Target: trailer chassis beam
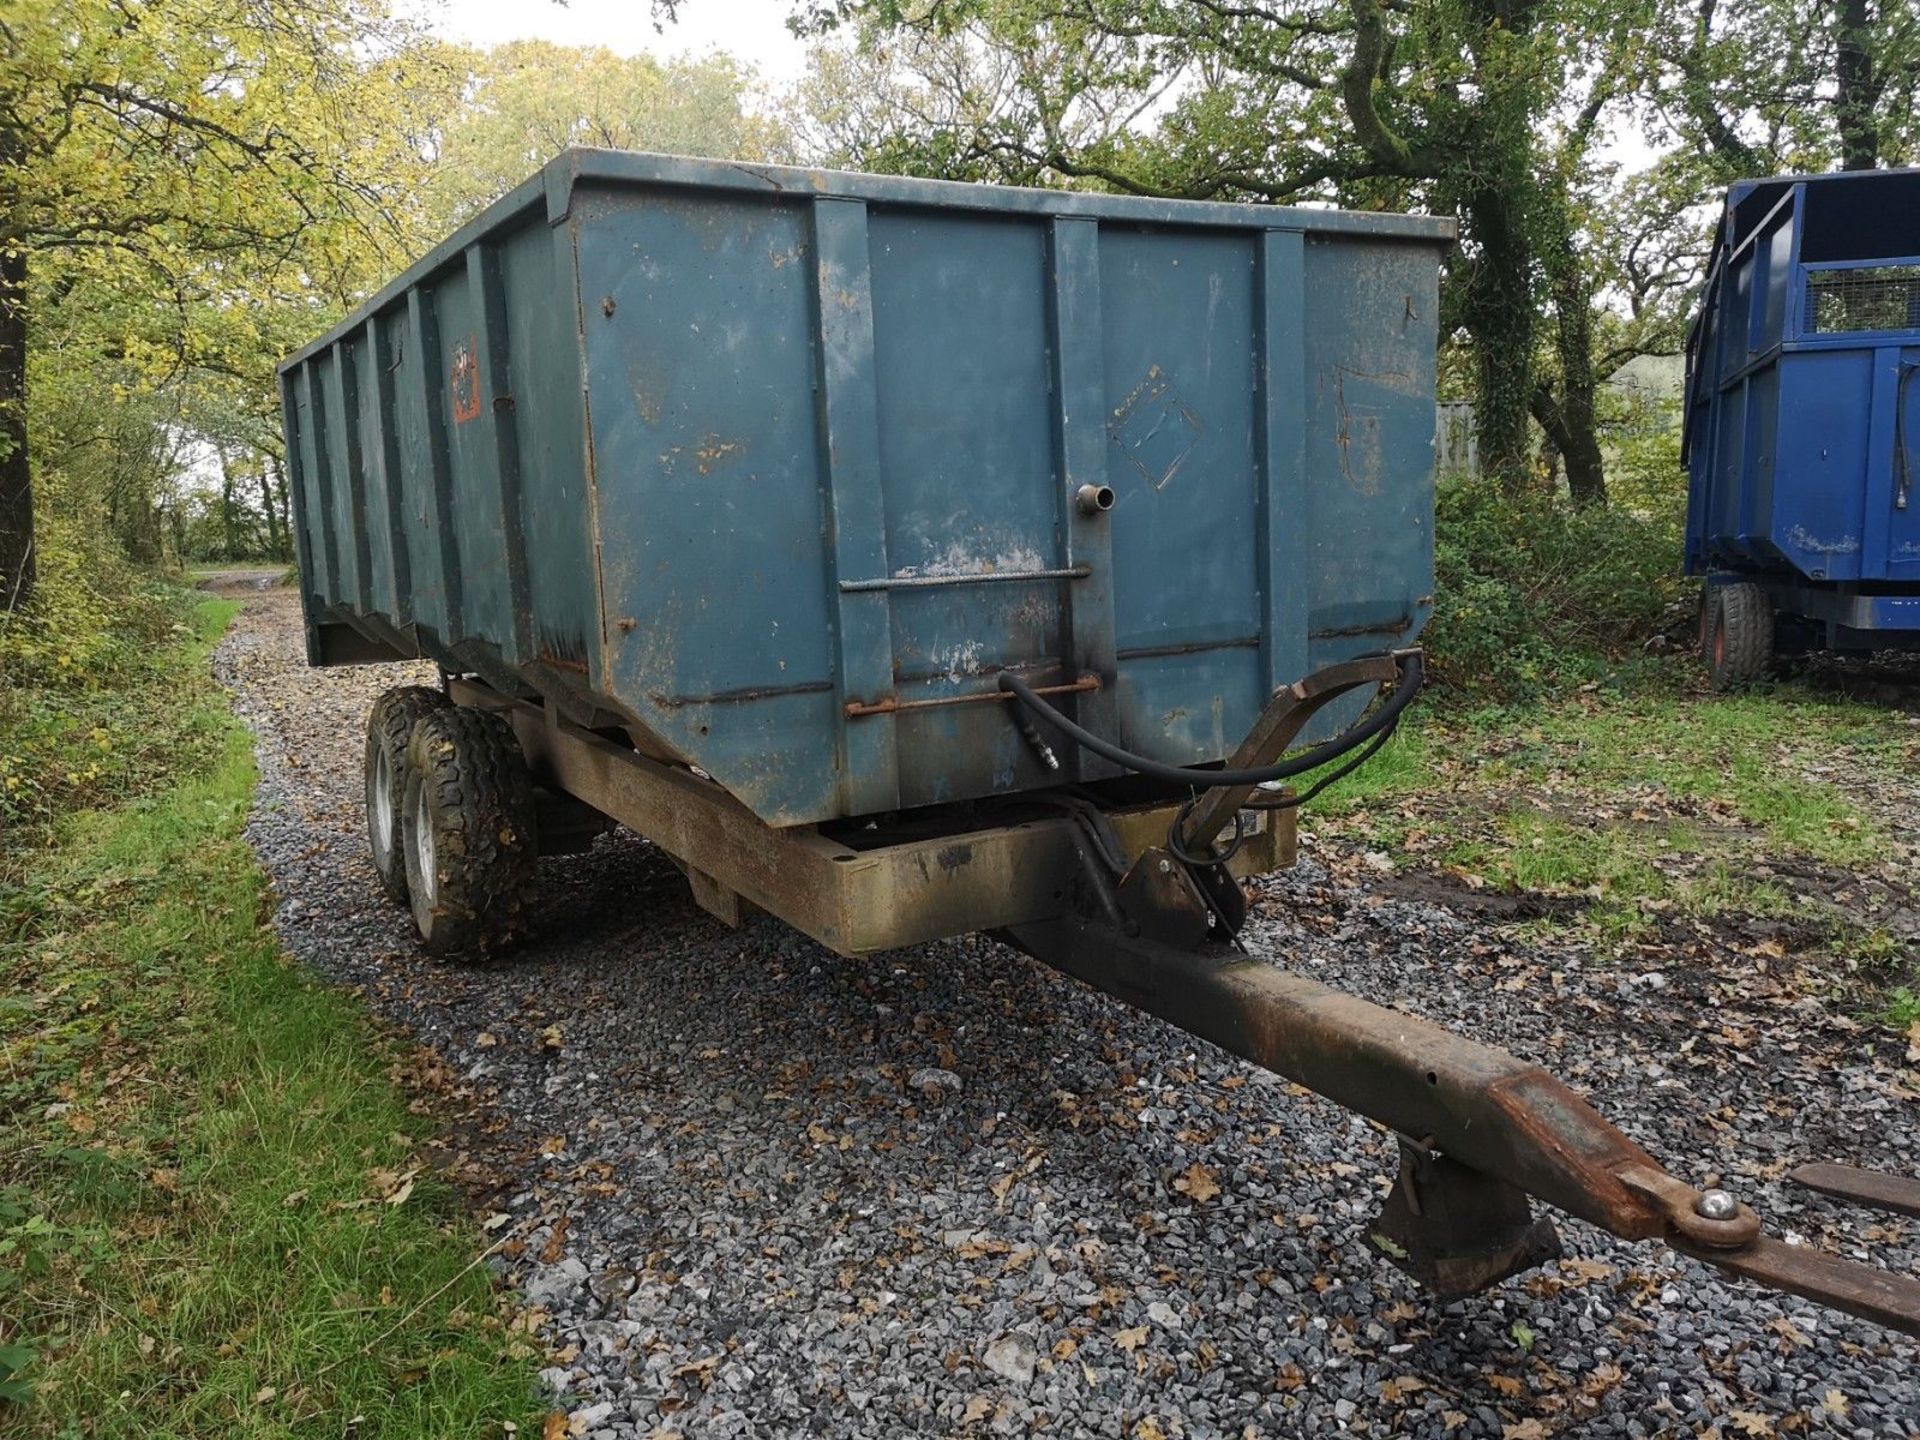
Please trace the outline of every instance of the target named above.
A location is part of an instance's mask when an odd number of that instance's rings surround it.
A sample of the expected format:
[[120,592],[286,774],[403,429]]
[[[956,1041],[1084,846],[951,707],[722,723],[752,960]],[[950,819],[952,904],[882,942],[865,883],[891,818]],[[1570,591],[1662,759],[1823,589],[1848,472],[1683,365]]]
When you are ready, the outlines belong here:
[[[1559,1252],[1550,1232],[1530,1217],[1528,1195],[1629,1240],[1658,1240],[1710,1264],[1911,1334],[1920,1335],[1920,1280],[1767,1238],[1755,1211],[1721,1190],[1700,1191],[1673,1176],[1565,1084],[1535,1065],[1417,1018],[1353,997],[1224,945],[1187,949],[1124,932],[1096,919],[1072,916],[1004,931],[1011,943],[1049,965],[1373,1119],[1402,1138],[1401,1172],[1372,1236],[1374,1246],[1443,1296],[1471,1293]],[[1875,1187],[1857,1182],[1845,1195],[1872,1203]]]

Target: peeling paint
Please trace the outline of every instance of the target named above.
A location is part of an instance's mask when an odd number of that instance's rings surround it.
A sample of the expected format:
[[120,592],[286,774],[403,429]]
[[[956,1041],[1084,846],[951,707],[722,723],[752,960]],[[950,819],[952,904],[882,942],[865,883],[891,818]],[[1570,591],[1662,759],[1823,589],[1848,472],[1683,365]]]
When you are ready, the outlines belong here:
[[1851,536],[1844,536],[1832,542],[1824,541],[1797,524],[1789,530],[1786,538],[1792,547],[1803,552],[1828,555],[1850,555],[1858,552],[1861,547],[1859,539]]
[[949,682],[957,684],[968,677],[983,674],[985,667],[985,648],[982,642],[976,639],[962,642],[933,657],[935,663],[944,673]]
[[730,440],[723,441],[716,435],[708,434],[696,450],[697,468],[699,474],[703,476],[710,475],[715,467],[729,457],[742,453],[745,449],[742,442]]
[[950,541],[944,551],[919,566],[907,565],[894,571],[891,578],[954,577],[1045,569],[1049,564],[1035,548],[1016,544],[995,554],[983,556],[958,541]]

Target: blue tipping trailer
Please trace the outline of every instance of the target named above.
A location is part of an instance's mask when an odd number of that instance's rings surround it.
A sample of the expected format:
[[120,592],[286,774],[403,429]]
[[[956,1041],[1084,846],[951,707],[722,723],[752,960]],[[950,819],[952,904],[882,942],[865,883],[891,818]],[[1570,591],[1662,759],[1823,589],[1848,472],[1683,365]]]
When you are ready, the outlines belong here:
[[572,150],[450,239],[281,372],[314,658],[416,653],[615,718],[652,755],[701,768],[769,824],[789,826],[1017,792],[1055,783],[989,701],[1007,670],[1050,688],[1102,733],[1157,759],[1189,765],[1228,755],[1275,686],[1327,661],[1412,641],[1431,608],[1433,390],[1438,264],[1451,222],[1424,217],[1144,200]]
[[[1735,1195],[1685,1184],[1539,1067],[1289,972],[1241,948],[1246,876],[1291,862],[1295,792],[1274,788],[1335,761],[1349,770],[1385,740],[1421,683],[1414,637],[1430,606],[1435,299],[1448,221],[1013,190],[571,151],[440,247],[281,371],[310,657],[316,665],[431,657],[443,683],[388,689],[368,715],[365,780],[373,868],[437,955],[481,950],[522,923],[539,857],[572,849],[608,819],[642,833],[683,868],[697,903],[733,926],[764,910],[847,955],[978,930],[1373,1118],[1402,1137],[1401,1165],[1370,1242],[1442,1297],[1470,1294],[1559,1253],[1536,1196],[1630,1239],[1652,1239],[1893,1326],[1920,1333],[1920,1282],[1773,1242]],[[1849,1171],[1808,1182],[1895,1208],[1920,1198]]]
[[1689,333],[1683,458],[1689,472],[1686,572],[1702,577],[1701,636],[1704,658],[1717,685],[1756,679],[1780,652],[1812,647],[1844,649],[1909,648],[1920,642],[1920,279],[1920,169],[1784,177],[1740,182],[1729,189],[1698,315]]

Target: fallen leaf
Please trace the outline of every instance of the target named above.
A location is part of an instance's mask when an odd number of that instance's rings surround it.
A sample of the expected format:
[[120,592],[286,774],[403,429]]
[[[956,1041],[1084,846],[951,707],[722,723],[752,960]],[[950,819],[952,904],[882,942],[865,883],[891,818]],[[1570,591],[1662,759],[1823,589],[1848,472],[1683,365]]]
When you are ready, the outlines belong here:
[[386,1203],[390,1206],[398,1206],[404,1203],[410,1196],[413,1191],[415,1183],[414,1178],[410,1176],[403,1181],[393,1192],[386,1197]]
[[1505,1425],[1502,1432],[1503,1440],[1547,1440],[1549,1432],[1543,1422],[1536,1418],[1528,1417],[1517,1422]]
[[1148,1327],[1140,1326],[1121,1330],[1115,1334],[1114,1341],[1115,1345],[1122,1350],[1132,1352],[1145,1343],[1149,1333]]
[[1077,1342],[1069,1337],[1058,1341],[1052,1348],[1052,1353],[1055,1358],[1062,1361],[1070,1359],[1077,1353]]
[[1786,1317],[1780,1316],[1768,1321],[1768,1328],[1772,1330],[1784,1340],[1796,1347],[1804,1347],[1809,1344],[1807,1336],[1802,1332]]
[[566,1440],[568,1429],[568,1417],[564,1412],[554,1411],[547,1414],[542,1427],[542,1440]]
[[1186,1194],[1197,1203],[1204,1203],[1221,1194],[1215,1173],[1196,1160],[1182,1176],[1174,1181],[1173,1188]]
[[1581,1387],[1590,1396],[1601,1394],[1617,1385],[1623,1379],[1624,1373],[1620,1367],[1609,1362],[1595,1367]]
[[1426,1382],[1413,1375],[1390,1378],[1382,1383],[1381,1390],[1383,1399],[1390,1403],[1398,1403],[1408,1396],[1428,1388]]
[[985,1395],[975,1395],[968,1400],[964,1408],[961,1419],[963,1424],[973,1424],[989,1418],[993,1413],[995,1408],[993,1400]]
[[1523,1395],[1526,1391],[1525,1383],[1517,1378],[1500,1374],[1490,1374],[1486,1377],[1489,1385],[1504,1396],[1517,1397]]
[[1825,1392],[1822,1402],[1823,1408],[1830,1414],[1842,1420],[1848,1418],[1850,1411],[1850,1402],[1844,1394],[1836,1389],[1830,1389]]
[[669,1377],[676,1379],[687,1377],[696,1379],[703,1387],[709,1384],[722,1357],[715,1355],[679,1366],[669,1371]]
[[1145,1416],[1137,1423],[1133,1432],[1136,1440],[1165,1440],[1165,1433],[1154,1416]]
[[1771,1437],[1776,1433],[1772,1419],[1763,1413],[1743,1410],[1734,1410],[1729,1413],[1729,1419],[1735,1428],[1743,1434],[1753,1437]]
[[278,1393],[276,1387],[268,1386],[260,1389],[253,1397],[253,1403],[257,1406],[269,1404],[274,1400]]

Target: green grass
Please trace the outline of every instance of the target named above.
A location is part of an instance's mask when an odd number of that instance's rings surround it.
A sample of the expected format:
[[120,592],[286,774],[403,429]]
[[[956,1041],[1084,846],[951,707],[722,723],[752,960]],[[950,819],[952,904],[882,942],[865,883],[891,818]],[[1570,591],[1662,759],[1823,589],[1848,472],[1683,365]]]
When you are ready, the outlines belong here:
[[254,780],[249,744],[205,673],[205,651],[235,607],[209,601],[141,682],[190,743],[120,805],[65,816],[49,849],[12,858],[0,891],[0,1433],[57,1436],[487,1436],[534,1423],[531,1346],[516,1336],[479,1258],[486,1243],[445,1184],[412,1172],[422,1126],[393,1077],[406,1057],[374,1034],[356,1003],[292,969],[264,924],[270,894],[241,832]]
[[1790,919],[1827,936],[1828,946],[1893,979],[1914,973],[1914,959],[1890,936],[1824,908],[1760,871],[1763,864],[1785,860],[1851,873],[1881,873],[1901,851],[1895,817],[1876,808],[1883,773],[1909,773],[1920,756],[1920,733],[1904,716],[1871,706],[1832,701],[1790,684],[1738,696],[1710,696],[1697,689],[1690,661],[1674,659],[1649,668],[1631,693],[1599,685],[1527,706],[1419,710],[1373,761],[1308,807],[1308,824],[1394,852],[1399,863],[1450,873],[1469,886],[1577,897],[1586,903],[1565,920],[1607,945],[1641,940],[1672,916],[1708,921],[1731,916]]

